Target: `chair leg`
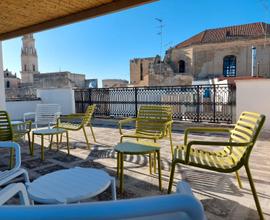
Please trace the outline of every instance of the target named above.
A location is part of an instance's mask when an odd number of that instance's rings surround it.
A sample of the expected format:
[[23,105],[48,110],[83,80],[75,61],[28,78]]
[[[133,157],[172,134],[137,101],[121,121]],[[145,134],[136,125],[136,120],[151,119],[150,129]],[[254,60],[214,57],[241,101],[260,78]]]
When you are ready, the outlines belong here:
[[170,194],[171,193],[173,181],[174,177],[175,167],[177,163],[178,162],[172,161],[172,163],[171,167],[172,165],[171,169],[170,178],[168,189],[168,194]]
[[30,155],[32,150],[31,144],[30,133],[30,132],[28,132],[27,135],[28,139],[29,153]]
[[238,182],[239,188],[242,189],[243,188],[242,184],[239,173],[237,170],[235,173],[236,174],[236,178]]
[[84,126],[82,127],[85,138],[89,151],[90,150],[90,146],[87,136],[86,131]]
[[92,125],[90,123],[90,128],[93,138],[94,142],[97,142],[96,139],[93,129]]
[[246,164],[245,167],[247,174],[250,185],[252,192],[255,202],[259,216],[261,220],[265,219],[264,218],[263,214],[259,201],[255,187],[252,177],[250,170],[248,166],[248,164]]
[[34,156],[34,136],[35,136],[33,132],[32,134],[32,138],[31,151],[31,156]]

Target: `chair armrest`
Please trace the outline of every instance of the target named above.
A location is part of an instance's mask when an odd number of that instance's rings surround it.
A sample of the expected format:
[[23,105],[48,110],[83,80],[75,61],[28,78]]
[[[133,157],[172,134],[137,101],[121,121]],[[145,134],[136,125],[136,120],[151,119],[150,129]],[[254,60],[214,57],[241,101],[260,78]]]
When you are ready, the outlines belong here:
[[122,130],[122,126],[123,124],[127,124],[131,122],[133,122],[137,120],[137,118],[125,118],[127,119],[123,119],[118,122],[119,124],[119,131],[121,135],[123,134]]
[[28,120],[29,121],[22,122],[15,125],[12,125],[15,127],[13,131],[14,131],[14,135],[15,137],[17,133],[18,133],[20,137],[20,133],[26,134],[27,133],[31,131],[32,129],[32,121]]
[[29,199],[28,194],[24,185],[25,184],[19,183],[12,183],[14,184],[10,184],[4,188],[0,191],[0,205],[2,205],[12,198],[17,194],[19,194],[20,202],[22,205],[29,206],[30,204],[30,203]]
[[26,121],[26,117],[29,116],[36,116],[36,112],[26,112],[28,113],[24,113],[23,116],[23,121],[25,122]]
[[186,149],[185,163],[187,164],[189,161],[189,157],[191,148],[193,145],[210,146],[222,146],[227,147],[225,146],[236,147],[241,147],[245,146],[247,147],[253,144],[253,142],[245,142],[241,143],[237,142],[230,142],[212,141],[191,141],[185,146],[187,146]]
[[0,148],[11,148],[15,149],[15,159],[16,157],[15,166],[14,165],[13,169],[19,169],[21,165],[21,154],[20,145],[12,141],[0,141]]
[[228,128],[214,127],[216,128],[210,127],[192,127],[194,128],[189,128],[185,129],[184,136],[184,144],[185,146],[188,142],[188,137],[189,133],[193,132],[197,132],[212,133],[230,133],[232,129]]

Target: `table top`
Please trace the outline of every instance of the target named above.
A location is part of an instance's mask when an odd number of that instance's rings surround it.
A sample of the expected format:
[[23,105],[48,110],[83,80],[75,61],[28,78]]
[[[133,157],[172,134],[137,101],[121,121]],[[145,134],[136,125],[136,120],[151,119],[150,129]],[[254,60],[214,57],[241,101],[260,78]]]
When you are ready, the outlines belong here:
[[125,142],[117,144],[114,149],[115,149],[115,151],[120,153],[135,154],[145,154],[160,150],[160,146],[158,143],[150,142],[140,141],[138,142]]
[[58,128],[52,128],[48,129],[42,129],[33,131],[33,134],[40,135],[45,135],[60,134],[66,132],[66,129]]
[[99,194],[109,187],[111,183],[112,177],[104,171],[99,169],[87,168],[75,167],[75,168],[60,170],[56,171],[40,177],[28,184],[27,189],[30,198],[37,202],[49,204],[65,203],[69,203],[78,202],[81,200],[93,197]]
[[22,121],[17,121],[19,120],[15,121],[11,121],[11,125],[15,126],[18,125],[24,124],[24,122]]

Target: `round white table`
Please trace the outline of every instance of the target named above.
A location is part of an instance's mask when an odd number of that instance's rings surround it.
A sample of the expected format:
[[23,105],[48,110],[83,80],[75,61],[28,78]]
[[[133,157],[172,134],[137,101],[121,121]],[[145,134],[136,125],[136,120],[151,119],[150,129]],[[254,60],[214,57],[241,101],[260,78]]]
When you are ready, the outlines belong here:
[[32,182],[27,185],[27,189],[30,199],[39,203],[52,204],[63,204],[80,202],[82,200],[91,198],[101,193],[111,186],[113,200],[116,200],[116,194],[115,179],[103,170],[88,168],[75,167],[75,168],[60,170],[47,174],[38,178]]

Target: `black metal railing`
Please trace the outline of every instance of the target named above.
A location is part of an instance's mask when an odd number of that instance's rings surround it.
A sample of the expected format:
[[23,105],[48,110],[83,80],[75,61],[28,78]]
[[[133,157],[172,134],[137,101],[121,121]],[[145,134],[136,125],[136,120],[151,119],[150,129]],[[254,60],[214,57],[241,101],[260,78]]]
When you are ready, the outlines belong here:
[[173,117],[177,120],[190,120],[198,122],[204,121],[216,123],[221,122],[232,123],[234,118],[235,96],[235,85],[202,85],[174,87],[130,87],[103,89],[85,89],[75,90],[75,96],[76,112],[84,112],[86,108],[89,104],[96,104],[97,108],[94,115],[98,116],[125,117],[135,117],[141,105],[169,105],[173,107]]

